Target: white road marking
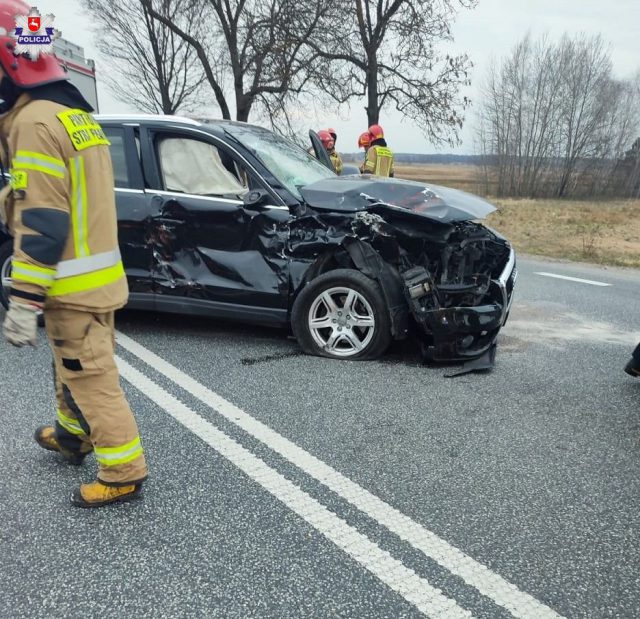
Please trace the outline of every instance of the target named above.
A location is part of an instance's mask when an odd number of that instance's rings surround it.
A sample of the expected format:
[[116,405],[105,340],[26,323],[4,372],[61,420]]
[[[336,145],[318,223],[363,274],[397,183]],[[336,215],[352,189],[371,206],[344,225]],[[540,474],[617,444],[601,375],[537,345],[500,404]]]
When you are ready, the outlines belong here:
[[553,273],[543,272],[535,272],[535,274],[543,276],[548,277],[582,283],[596,286],[605,287],[609,287],[613,284],[579,278],[578,278],[557,274]]
[[442,566],[519,619],[556,619],[561,616],[545,605],[461,551],[334,469],[206,387],[162,358],[127,336],[118,332],[117,341],[124,348],[232,423],[236,425],[350,503],[408,543]]
[[447,619],[465,619],[474,617],[470,611],[463,609],[455,602],[377,545],[279,473],[270,467],[237,442],[188,407],[160,386],[118,356],[117,361],[122,377],[193,433],[226,458],[290,509],[428,617]]

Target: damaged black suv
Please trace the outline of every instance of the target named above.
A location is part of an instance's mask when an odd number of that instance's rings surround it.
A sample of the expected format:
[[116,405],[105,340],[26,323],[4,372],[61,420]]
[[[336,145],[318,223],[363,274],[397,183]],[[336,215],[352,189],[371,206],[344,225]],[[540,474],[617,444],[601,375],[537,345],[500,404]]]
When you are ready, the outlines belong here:
[[[476,196],[434,185],[365,176],[336,176],[315,133],[310,134],[318,159],[308,154],[303,148],[261,127],[227,121],[155,116],[103,116],[99,119],[111,143],[117,201],[120,247],[130,287],[130,308],[210,316],[278,326],[290,325],[301,347],[308,353],[343,359],[372,359],[382,354],[393,339],[418,338],[426,359],[438,361],[473,360],[493,350],[498,332],[508,317],[516,275],[514,250],[502,236],[477,222],[495,209]],[[11,239],[0,236],[0,265],[5,305],[10,281]]]

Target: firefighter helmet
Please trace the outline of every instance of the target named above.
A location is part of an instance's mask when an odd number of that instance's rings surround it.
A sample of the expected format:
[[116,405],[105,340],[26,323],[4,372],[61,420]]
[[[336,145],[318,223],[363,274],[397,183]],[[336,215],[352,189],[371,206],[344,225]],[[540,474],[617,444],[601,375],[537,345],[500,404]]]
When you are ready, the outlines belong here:
[[335,129],[333,128],[328,128],[327,130],[329,134],[333,137],[335,143],[336,140],[337,142],[337,134]]
[[380,125],[376,124],[369,126],[369,132],[371,135],[371,139],[372,141],[385,138],[384,137],[384,133],[383,129]]
[[358,147],[361,148],[365,148],[365,149],[369,147],[371,140],[371,136],[369,132],[368,131],[361,134],[358,139]]
[[329,150],[333,148],[335,144],[335,141],[331,134],[326,130],[320,130],[317,134],[326,150]]
[[67,73],[56,56],[47,54],[40,54],[35,61],[24,55],[15,56],[14,52],[16,41],[11,34],[16,29],[16,17],[22,15],[28,15],[30,11],[30,5],[18,0],[0,0],[0,65],[9,79],[17,86],[24,89],[28,89],[49,83],[68,79]]

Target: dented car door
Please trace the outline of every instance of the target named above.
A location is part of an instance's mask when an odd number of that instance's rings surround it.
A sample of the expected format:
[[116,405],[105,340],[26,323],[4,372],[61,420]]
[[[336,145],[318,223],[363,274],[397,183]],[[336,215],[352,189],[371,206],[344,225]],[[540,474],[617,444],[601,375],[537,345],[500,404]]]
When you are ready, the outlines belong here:
[[155,186],[147,190],[153,201],[153,214],[148,223],[147,233],[153,256],[153,279],[156,304],[159,308],[191,313],[259,319],[266,323],[286,322],[288,291],[288,260],[284,257],[287,223],[290,217],[288,208],[279,204],[244,161],[226,145],[204,134],[162,128],[146,132],[147,149],[153,159],[156,172]]

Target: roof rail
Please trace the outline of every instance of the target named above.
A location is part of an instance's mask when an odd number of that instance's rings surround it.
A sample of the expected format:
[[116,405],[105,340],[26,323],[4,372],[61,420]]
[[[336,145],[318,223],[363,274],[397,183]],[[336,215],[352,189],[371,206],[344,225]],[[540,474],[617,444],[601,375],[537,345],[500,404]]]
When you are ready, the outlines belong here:
[[144,120],[160,122],[182,122],[198,126],[202,124],[196,120],[183,116],[155,114],[96,114],[96,119],[103,121],[117,120],[120,121],[129,121]]

